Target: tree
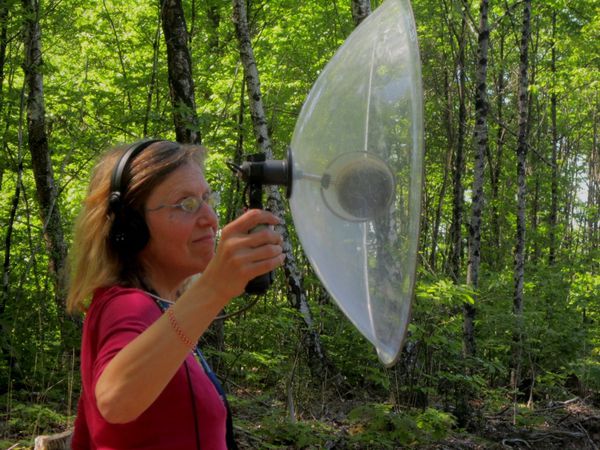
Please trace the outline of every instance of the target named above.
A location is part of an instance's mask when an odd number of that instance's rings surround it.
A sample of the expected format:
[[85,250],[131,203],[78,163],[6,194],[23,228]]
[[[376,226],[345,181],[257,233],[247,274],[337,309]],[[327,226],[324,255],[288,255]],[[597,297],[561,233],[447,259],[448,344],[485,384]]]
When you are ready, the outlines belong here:
[[557,98],[556,73],[557,69],[556,32],[556,11],[552,12],[552,38],[551,61],[551,70],[553,78],[553,83],[551,95],[551,134],[552,138],[551,143],[552,147],[551,160],[551,204],[549,218],[549,250],[548,261],[550,265],[554,265],[556,258],[556,232],[558,217],[558,149],[559,143],[557,121]]
[[370,0],[351,0],[351,10],[353,19],[356,26],[357,26],[371,13],[371,9]]
[[39,0],[22,0],[24,19],[23,37],[25,54],[24,63],[24,68],[27,98],[28,145],[32,160],[32,166],[35,178],[37,195],[40,206],[44,234],[51,261],[51,269],[54,273],[56,278],[56,301],[60,311],[64,309],[66,246],[64,238],[58,201],[58,194],[53,171],[52,163],[46,130],[46,114],[45,110],[42,69],[43,65],[41,44],[40,13],[40,5]]
[[465,168],[464,143],[465,139],[467,122],[466,95],[466,63],[467,29],[466,4],[462,10],[460,32],[453,31],[457,41],[456,70],[459,106],[456,139],[456,145],[454,149],[453,168],[453,188],[452,219],[450,231],[450,249],[447,263],[448,273],[455,282],[459,281],[462,253],[463,249],[462,234],[464,203],[464,195],[463,176]]
[[[487,111],[488,113],[487,84],[488,45],[489,38],[488,15],[488,0],[481,0],[480,7],[480,19],[477,54],[477,67],[475,101],[475,116],[474,143],[475,144],[473,194],[471,217],[469,227],[469,255],[466,283],[477,290],[479,283],[479,273],[481,258],[481,219],[484,203],[483,193],[485,157],[488,151]],[[474,322],[475,314],[475,307],[469,303],[464,303],[464,353],[471,356],[475,354]]]
[[523,7],[523,15],[520,45],[519,80],[518,89],[518,139],[516,152],[517,156],[517,218],[514,257],[514,279],[513,312],[515,316],[515,329],[513,338],[514,344],[512,359],[511,376],[513,390],[517,387],[520,375],[520,364],[522,348],[523,330],[523,297],[525,262],[526,201],[526,169],[528,142],[529,97],[528,92],[529,43],[531,31],[531,0],[524,0]]
[[490,191],[492,241],[494,249],[494,254],[493,263],[495,267],[500,267],[501,255],[501,222],[499,209],[500,197],[500,187],[504,149],[507,131],[504,125],[505,81],[504,60],[505,35],[502,31],[498,39],[498,58],[499,62],[497,65],[499,70],[495,80],[496,110],[495,110],[497,126],[494,155],[489,149],[487,157],[490,175],[489,175],[491,187]]
[[3,101],[3,84],[5,76],[5,67],[6,57],[7,39],[8,17],[9,9],[8,0],[0,0],[0,110],[2,109]]
[[[267,159],[273,159],[273,154],[270,137],[267,127],[267,122],[262,100],[259,75],[250,37],[245,0],[233,0],[233,20],[235,25],[240,55],[244,69],[249,105],[256,142],[261,152],[265,153]],[[286,256],[284,267],[287,283],[288,298],[292,306],[299,312],[304,324],[304,338],[309,356],[309,364],[315,377],[322,378],[329,365],[318,334],[315,329],[314,323],[303,286],[303,282],[293,254],[288,231],[286,225],[282,223],[281,228]],[[284,216],[282,199],[277,188],[271,187],[268,191],[268,207],[282,220]]]
[[[431,130],[431,136],[427,136],[425,140],[427,147],[426,158],[430,156],[433,162],[439,161],[440,169],[434,167],[431,162],[428,166],[438,175],[441,169],[441,180],[431,177],[426,178],[426,187],[431,186],[437,188],[437,192],[429,194],[426,189],[426,198],[432,197],[431,204],[435,204],[433,211],[430,225],[425,221],[422,228],[423,232],[431,229],[431,241],[429,245],[429,266],[434,272],[437,268],[438,249],[442,248],[439,242],[449,235],[445,231],[446,225],[444,220],[445,206],[448,202],[447,193],[450,184],[456,144],[455,116],[454,112],[455,98],[452,80],[456,58],[454,50],[454,45],[449,43],[448,36],[452,36],[453,24],[448,20],[444,20],[439,16],[448,17],[448,11],[444,3],[439,2],[435,11],[430,13],[439,18],[440,26],[433,29],[433,35],[422,43],[422,51],[425,57],[428,53],[434,53],[431,64],[424,64],[423,69],[426,78],[435,78],[435,82],[431,83],[434,93],[431,100],[428,113],[430,119],[431,127],[425,130]],[[453,64],[434,64],[436,62],[452,60]],[[432,71],[435,75],[427,76],[427,71]],[[428,42],[432,42],[432,49],[427,48]],[[440,128],[433,129],[438,123]],[[435,142],[436,137],[441,141]]]
[[588,230],[588,242],[590,246],[590,254],[593,248],[599,249],[600,241],[600,152],[598,123],[600,120],[600,108],[596,108],[592,113],[593,129],[592,145],[590,151],[588,167],[588,178],[589,182],[587,204],[589,217],[587,226]]
[[163,33],[165,37],[168,61],[168,72],[171,102],[173,107],[173,118],[177,141],[183,143],[192,143],[197,144],[201,143],[201,136],[197,119],[191,55],[188,46],[188,34],[181,0],[162,0],[161,5]]

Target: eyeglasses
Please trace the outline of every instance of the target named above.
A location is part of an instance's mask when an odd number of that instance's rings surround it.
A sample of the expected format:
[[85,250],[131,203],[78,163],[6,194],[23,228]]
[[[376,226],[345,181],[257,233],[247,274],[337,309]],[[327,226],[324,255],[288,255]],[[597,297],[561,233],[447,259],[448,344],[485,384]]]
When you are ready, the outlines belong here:
[[180,202],[176,204],[163,204],[151,209],[146,209],[147,212],[151,212],[159,210],[166,207],[179,209],[184,212],[190,214],[194,214],[205,204],[207,204],[214,209],[220,203],[220,195],[218,192],[206,191],[201,197],[195,196],[189,196],[185,198]]

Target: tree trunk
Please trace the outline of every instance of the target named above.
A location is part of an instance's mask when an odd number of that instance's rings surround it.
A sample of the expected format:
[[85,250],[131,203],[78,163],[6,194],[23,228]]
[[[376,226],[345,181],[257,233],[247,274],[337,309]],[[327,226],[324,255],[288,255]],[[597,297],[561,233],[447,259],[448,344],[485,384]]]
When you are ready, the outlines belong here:
[[356,27],[362,22],[371,13],[371,9],[370,0],[351,0],[351,10],[353,19]]
[[171,101],[173,108],[173,117],[177,142],[197,144],[201,144],[201,135],[196,110],[194,86],[192,74],[192,64],[190,52],[188,46],[188,35],[181,0],[162,0],[161,7],[162,26],[166,44],[168,65],[168,75]]
[[588,177],[589,183],[587,203],[588,211],[588,246],[590,256],[593,256],[594,249],[600,248],[600,151],[598,143],[598,121],[599,115],[597,110],[592,113],[593,126],[592,147],[590,153],[588,167]]
[[[268,131],[266,117],[263,106],[259,75],[251,43],[246,8],[246,0],[233,0],[233,16],[241,59],[244,69],[249,101],[249,107],[256,139],[260,151],[266,154],[267,159],[272,159],[273,155],[271,142]],[[296,263],[292,250],[287,226],[284,221],[280,227],[284,240],[284,251],[286,255],[284,270],[286,276],[288,299],[291,305],[299,312],[303,322],[303,339],[308,351],[309,358],[308,362],[313,376],[317,379],[324,377],[325,372],[330,365],[326,357],[318,334],[314,326],[311,312],[308,303],[302,277]],[[276,187],[270,187],[267,191],[267,205],[280,219],[284,219],[284,208],[281,196]]]
[[67,252],[57,200],[58,195],[55,183],[46,130],[43,90],[41,36],[39,21],[39,0],[22,0],[24,11],[24,21],[23,35],[25,55],[24,70],[27,98],[28,144],[32,159],[32,165],[36,186],[37,197],[40,207],[45,240],[50,255],[51,271],[56,275],[56,301],[61,311],[64,305],[66,277],[64,272]]
[[206,14],[208,19],[208,23],[210,27],[208,35],[208,42],[211,52],[219,54],[220,50],[221,42],[220,44],[219,28],[221,21],[221,16],[218,4],[212,4],[210,1],[206,8]]
[[[488,0],[481,0],[480,7],[480,22],[478,40],[477,61],[478,65],[476,79],[474,143],[475,147],[473,192],[472,207],[469,229],[469,257],[466,282],[476,290],[478,288],[479,276],[481,241],[481,219],[484,203],[483,191],[485,156],[488,150],[488,139],[487,116],[488,111],[487,84],[488,47],[489,39],[488,14]],[[475,356],[474,320],[476,311],[473,305],[464,303],[463,349],[466,356]]]
[[463,175],[465,163],[464,152],[464,144],[466,129],[466,102],[465,87],[466,83],[465,64],[466,30],[466,13],[463,9],[463,14],[461,24],[461,31],[458,37],[459,45],[457,61],[458,91],[459,89],[459,109],[457,139],[454,155],[453,174],[453,197],[452,220],[450,232],[451,241],[450,248],[450,253],[448,263],[448,272],[454,282],[458,282],[460,275],[461,258],[463,249],[462,244],[462,230],[463,222],[464,196]]
[[[533,175],[533,195],[530,195],[531,201],[531,207],[529,213],[531,218],[528,222],[525,218],[525,222],[529,224],[529,234],[532,238],[527,243],[526,247],[525,261],[530,261],[534,266],[540,258],[540,248],[539,239],[536,238],[538,231],[538,219],[540,208],[540,186],[537,165],[540,163],[539,158],[534,158],[526,167],[526,174],[525,178],[531,180]],[[541,117],[539,101],[538,96],[533,92],[528,94],[528,113],[527,122],[526,145],[530,148],[532,147],[531,143],[535,139],[529,137],[529,130],[537,130],[535,138],[537,141],[537,149],[541,141],[542,129],[541,125],[533,127],[533,118]],[[528,85],[536,85],[536,80],[538,67],[536,63],[536,58],[529,58],[528,81]],[[535,37],[531,35],[528,53],[535,55],[538,54],[540,27],[537,27]],[[529,249],[529,256],[526,254]]]
[[[23,165],[21,160],[19,162],[17,172],[17,179],[15,185],[15,192],[13,198],[8,220],[5,231],[6,231],[5,239],[3,267],[2,272],[2,296],[0,302],[0,318],[2,317],[9,297],[10,281],[10,255],[12,240],[13,227],[15,220],[19,202],[21,189]],[[0,323],[0,328],[3,328],[1,321]]]
[[553,11],[552,20],[552,40],[551,63],[551,71],[553,78],[553,83],[551,97],[551,122],[552,144],[551,169],[551,204],[549,218],[549,252],[548,259],[549,265],[554,265],[556,258],[556,234],[558,211],[558,147],[557,110],[556,77],[556,11]]
[[8,5],[8,0],[0,0],[0,112],[3,108],[3,88],[5,73],[6,51],[8,42],[7,41],[8,14],[9,10]]
[[537,161],[533,161],[530,165],[529,163],[527,178],[531,179],[529,174],[536,174],[533,178],[533,191],[531,196],[530,221],[530,235],[533,239],[530,239],[529,257],[525,259],[530,262],[535,266],[539,260],[541,248],[540,249],[539,239],[536,238],[539,232],[540,198],[540,190],[541,192],[540,180],[535,167]]
[[526,171],[528,124],[528,81],[529,47],[531,8],[531,0],[524,0],[524,8],[520,46],[519,82],[518,89],[518,100],[519,122],[517,149],[517,184],[518,188],[517,201],[517,213],[516,236],[514,255],[514,281],[513,312],[515,316],[515,327],[513,337],[514,347],[512,351],[511,372],[511,381],[513,389],[517,388],[520,376],[520,366],[522,350],[523,317],[523,298],[525,255],[526,207]]
[[504,94],[505,83],[504,65],[504,43],[505,39],[504,34],[501,34],[499,40],[499,72],[496,81],[496,112],[499,124],[497,129],[495,158],[492,157],[491,151],[488,157],[490,170],[491,198],[491,210],[492,215],[491,219],[492,237],[493,246],[495,250],[493,261],[496,268],[499,268],[502,257],[500,216],[498,204],[499,202],[499,191],[505,136],[506,130],[503,126],[503,111],[505,99]]

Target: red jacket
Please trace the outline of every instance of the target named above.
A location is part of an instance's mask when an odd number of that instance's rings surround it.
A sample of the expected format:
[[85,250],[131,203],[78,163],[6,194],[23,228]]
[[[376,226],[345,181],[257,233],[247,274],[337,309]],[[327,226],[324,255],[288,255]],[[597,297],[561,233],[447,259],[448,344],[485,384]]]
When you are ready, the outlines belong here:
[[[104,420],[97,407],[95,396],[95,385],[104,368],[119,351],[161,316],[162,312],[152,298],[141,290],[117,287],[97,289],[84,322],[81,352],[82,393],[79,401],[72,446],[74,450],[93,449],[145,449],[192,450],[198,447],[196,440],[197,429],[202,450],[226,449],[226,407],[215,387],[193,354],[189,355],[164,390],[150,407],[135,420],[125,424],[111,424]],[[190,375],[190,384],[186,371],[186,364]]]

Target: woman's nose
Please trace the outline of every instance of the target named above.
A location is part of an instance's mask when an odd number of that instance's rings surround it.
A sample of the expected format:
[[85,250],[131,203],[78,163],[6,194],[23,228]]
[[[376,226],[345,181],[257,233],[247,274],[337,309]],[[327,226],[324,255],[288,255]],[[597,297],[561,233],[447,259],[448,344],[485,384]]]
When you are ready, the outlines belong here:
[[205,202],[201,207],[197,216],[197,222],[202,226],[209,225],[215,229],[218,225],[218,216],[214,208]]

